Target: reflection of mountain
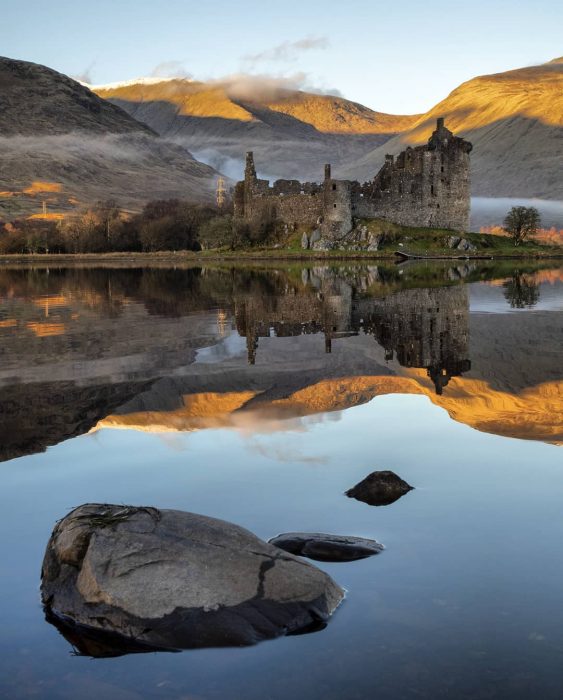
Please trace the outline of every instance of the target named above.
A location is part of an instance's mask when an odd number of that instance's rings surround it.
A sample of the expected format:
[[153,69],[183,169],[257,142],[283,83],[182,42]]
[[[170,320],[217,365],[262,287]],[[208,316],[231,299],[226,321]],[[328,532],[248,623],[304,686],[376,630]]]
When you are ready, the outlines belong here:
[[[195,366],[191,375],[164,381],[159,392],[151,391],[142,394],[100,423],[98,427],[131,428],[150,431],[187,430],[222,427],[253,432],[283,430],[303,416],[341,410],[366,402],[379,395],[391,393],[421,394],[448,411],[452,418],[480,430],[507,436],[556,442],[563,439],[560,418],[562,392],[559,338],[553,323],[540,314],[493,313],[469,316],[467,287],[404,290],[381,298],[354,298],[347,313],[343,301],[353,295],[327,293],[347,284],[329,279],[317,282],[317,294],[292,292],[279,296],[240,296],[235,301],[237,328],[252,338],[244,355],[202,368]],[[339,339],[325,355],[327,341],[318,337],[331,317],[336,319],[328,333]],[[535,356],[529,343],[542,348],[542,358]],[[248,366],[247,352],[255,364]],[[336,306],[329,299],[339,299]]]
[[198,348],[214,343],[221,335],[215,312],[208,312],[209,300],[198,286],[200,275],[184,271],[181,276],[167,277],[167,271],[163,271],[163,279],[184,296],[183,302],[187,308],[193,305],[186,299],[190,290],[199,289],[201,313],[186,326],[186,311],[178,314],[152,279],[152,272],[126,271],[121,275],[112,275],[111,271],[53,271],[49,273],[1,273],[0,282],[0,460],[40,451],[66,438],[85,433],[102,418],[147,387],[155,379],[194,361]]
[[[250,397],[246,392],[232,392],[204,394],[181,394],[189,389],[188,384],[168,386],[170,392],[176,391],[177,401],[182,404],[180,408],[165,410],[158,408],[158,403],[151,403],[151,392],[124,405],[118,413],[109,416],[98,423],[98,428],[133,429],[148,432],[189,431],[219,428],[233,429],[245,433],[267,433],[302,427],[301,419],[312,415],[343,410],[366,403],[378,396],[390,394],[406,394],[425,395],[435,404],[446,410],[453,419],[481,431],[514,438],[537,440],[556,443],[563,441],[563,432],[560,419],[563,390],[562,382],[548,382],[525,390],[518,394],[496,390],[483,381],[456,377],[451,382],[447,394],[437,395],[424,376],[414,373],[410,376],[355,376],[321,381],[289,393],[286,397],[268,399],[269,389]],[[208,408],[204,416],[193,409],[203,400]],[[229,377],[222,377],[222,383],[228,382]],[[151,409],[143,410],[148,403]]]
[[[561,311],[552,306],[530,312],[511,312],[501,283],[492,285],[403,288],[419,283],[391,269],[370,267],[335,270],[321,268],[299,271],[241,269],[203,270],[36,270],[0,273],[0,460],[35,452],[97,426],[162,431],[229,427],[246,432],[284,430],[300,425],[301,417],[349,408],[386,393],[422,393],[459,421],[491,433],[538,440],[561,441],[562,367],[560,360]],[[540,300],[553,297],[559,278],[545,275]],[[491,313],[470,313],[471,304],[485,293]],[[213,345],[214,352],[197,353]],[[235,326],[249,343],[234,332]]]

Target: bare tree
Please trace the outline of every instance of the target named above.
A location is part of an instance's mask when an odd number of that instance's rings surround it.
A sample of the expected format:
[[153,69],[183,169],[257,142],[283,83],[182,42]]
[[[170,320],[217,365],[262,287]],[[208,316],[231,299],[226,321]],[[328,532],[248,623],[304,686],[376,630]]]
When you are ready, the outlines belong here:
[[528,238],[536,235],[541,223],[541,218],[538,210],[534,207],[515,206],[511,208],[504,220],[504,229],[510,236],[514,242],[514,245],[517,246]]

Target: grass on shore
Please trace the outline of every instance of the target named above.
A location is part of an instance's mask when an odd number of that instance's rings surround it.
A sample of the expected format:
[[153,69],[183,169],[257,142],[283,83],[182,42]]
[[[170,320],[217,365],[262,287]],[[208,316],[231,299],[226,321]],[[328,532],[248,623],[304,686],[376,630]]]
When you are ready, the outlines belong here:
[[[283,260],[394,259],[396,250],[416,254],[455,257],[489,256],[493,258],[553,258],[563,257],[563,246],[543,244],[530,239],[516,247],[508,236],[480,233],[459,233],[451,230],[401,226],[382,220],[358,220],[357,227],[365,227],[369,234],[384,235],[378,251],[367,251],[366,246],[351,245],[344,242],[339,248],[327,251],[302,249],[301,240],[304,232],[310,233],[310,228],[299,227],[282,241],[272,245],[260,245],[232,250],[227,247],[196,252],[187,251],[86,253],[74,254],[22,254],[0,255],[0,264],[56,261],[60,263],[80,261],[86,263],[97,261],[141,263],[145,261],[165,264],[169,263],[223,260]],[[448,247],[448,240],[453,236],[464,239],[474,246],[476,250],[466,251]]]

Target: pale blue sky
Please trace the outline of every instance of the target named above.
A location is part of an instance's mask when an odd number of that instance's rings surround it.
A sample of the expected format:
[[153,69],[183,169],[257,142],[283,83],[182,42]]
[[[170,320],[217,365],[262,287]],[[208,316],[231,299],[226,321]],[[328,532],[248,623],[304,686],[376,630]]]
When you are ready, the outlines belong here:
[[[563,3],[558,0],[478,0],[459,2],[408,0],[348,0],[341,2],[310,0],[275,2],[248,0],[193,1],[189,0],[54,0],[0,0],[0,55],[42,63],[72,76],[88,74],[96,84],[151,75],[159,64],[169,63],[168,70],[183,71],[203,80],[243,72],[295,77],[296,83],[330,91],[336,88],[346,97],[363,103],[374,109],[395,113],[423,112],[445,96],[461,82],[477,75],[540,63],[563,55]],[[243,59],[246,55],[266,53],[266,57],[252,61]],[[293,48],[290,44],[307,38],[311,42],[303,44]]]

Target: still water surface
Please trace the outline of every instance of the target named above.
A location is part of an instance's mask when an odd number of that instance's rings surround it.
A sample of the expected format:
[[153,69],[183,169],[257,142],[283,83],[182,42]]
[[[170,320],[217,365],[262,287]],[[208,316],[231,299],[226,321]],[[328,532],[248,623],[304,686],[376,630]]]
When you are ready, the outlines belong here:
[[[0,695],[7,698],[230,699],[497,698],[560,698],[563,694],[563,515],[563,419],[563,273],[560,269],[504,266],[323,267],[148,269],[0,270],[0,539],[2,548],[0,666]],[[319,565],[347,590],[347,598],[325,629],[313,634],[282,638],[252,647],[141,654],[102,660],[73,655],[71,645],[44,619],[38,593],[41,559],[54,522],[82,502],[128,503],[193,511],[233,521],[266,538],[292,529],[374,537],[388,547],[380,556],[355,562]],[[417,488],[390,506],[375,507],[344,497],[344,492],[375,469],[392,469]]]

